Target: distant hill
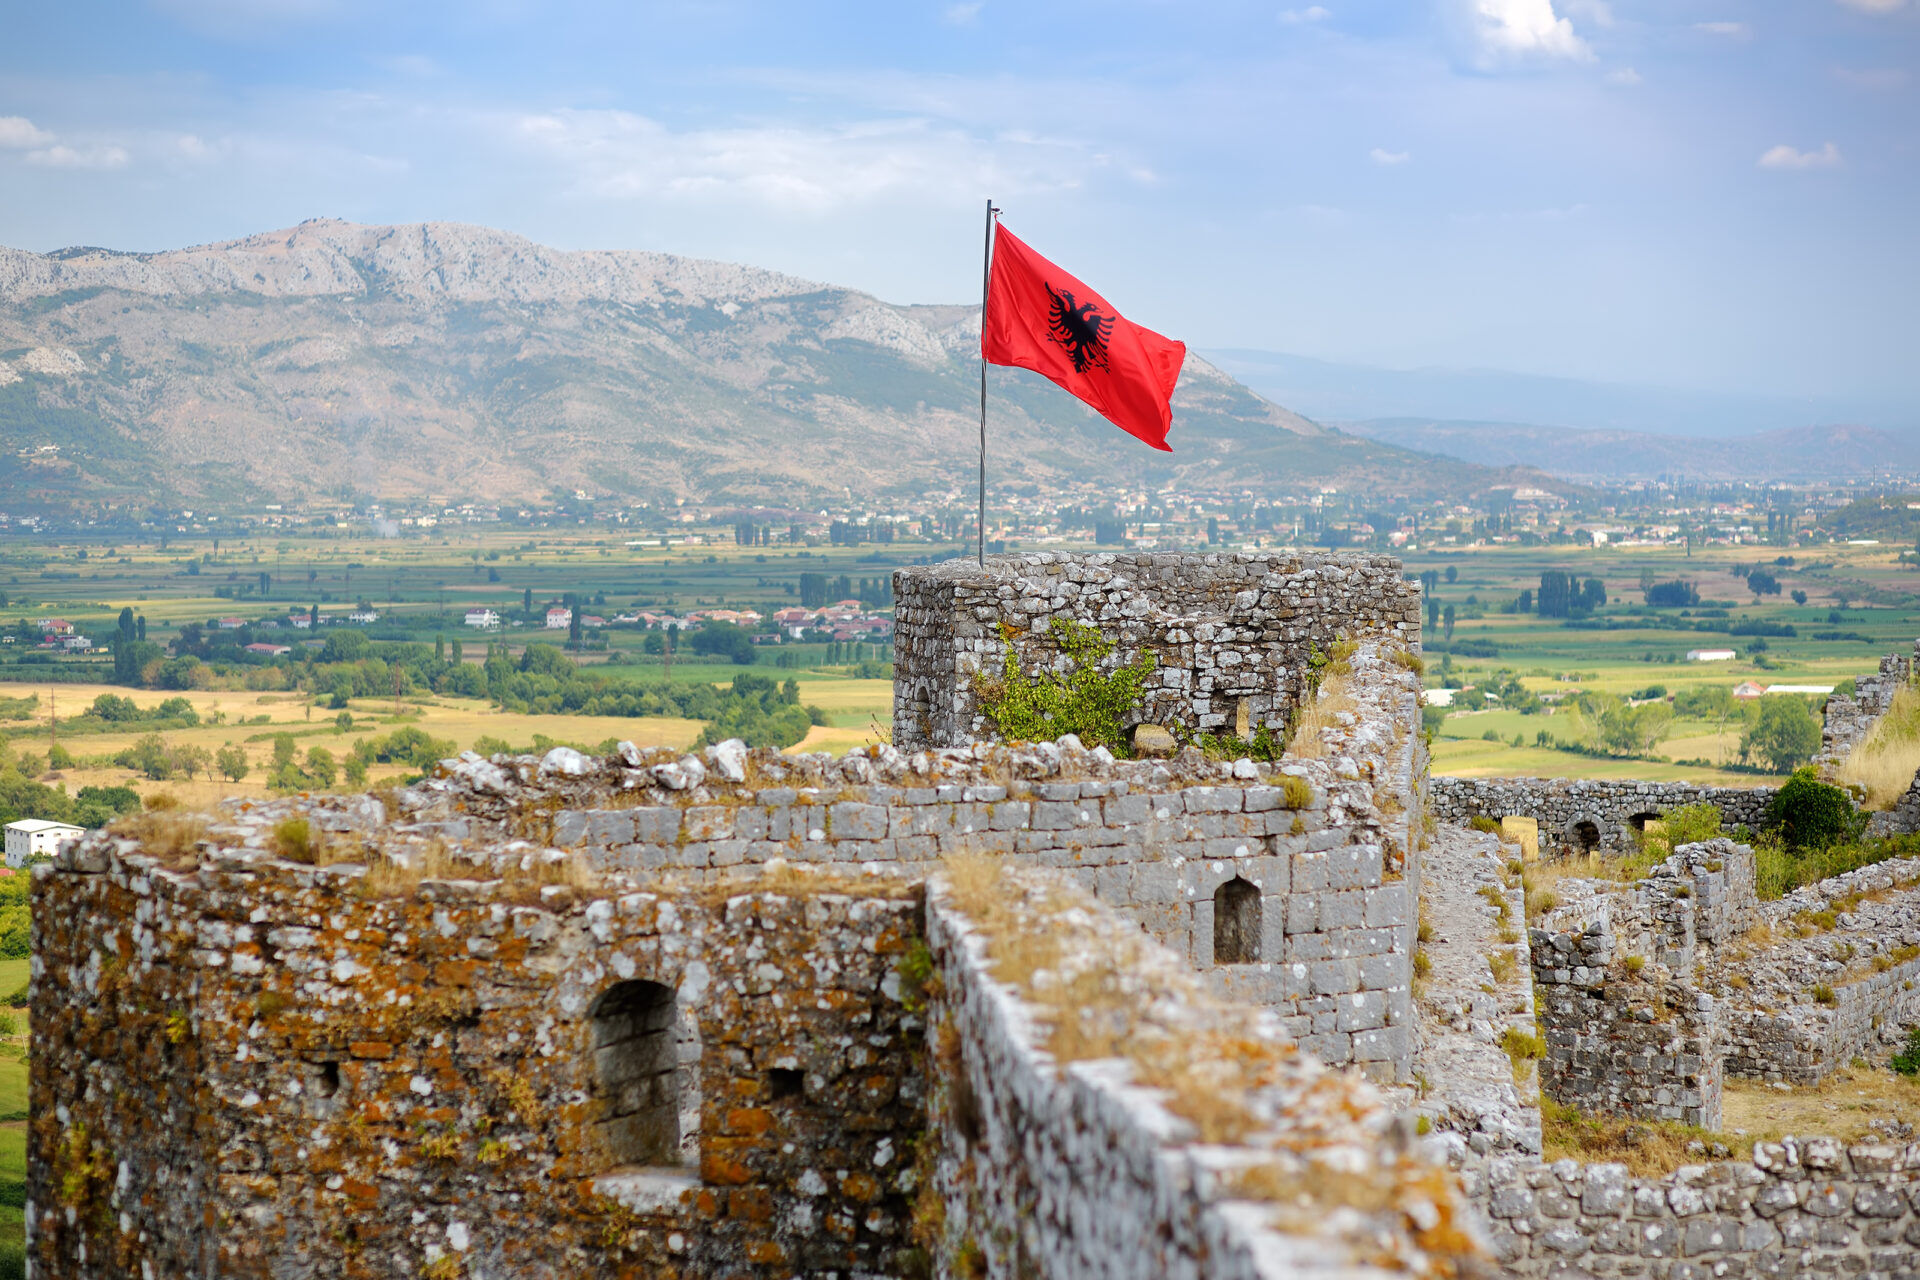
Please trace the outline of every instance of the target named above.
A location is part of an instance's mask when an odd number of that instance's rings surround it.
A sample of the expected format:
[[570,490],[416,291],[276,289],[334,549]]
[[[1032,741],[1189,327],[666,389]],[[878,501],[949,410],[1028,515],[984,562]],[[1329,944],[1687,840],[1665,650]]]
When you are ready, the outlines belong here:
[[1417,418],[1445,421],[1548,424],[1577,429],[1691,437],[1733,437],[1823,422],[1850,422],[1894,431],[1920,429],[1915,402],[1868,395],[1807,397],[1665,388],[1488,370],[1439,368],[1401,369],[1326,361],[1278,352],[1221,348],[1206,353],[1213,362],[1261,394],[1322,422]]
[[1814,426],[1790,428],[1731,438],[1701,438],[1490,422],[1389,418],[1338,424],[1342,429],[1387,444],[1493,467],[1540,467],[1568,480],[1589,483],[1681,476],[1697,480],[1796,480],[1851,481],[1910,477],[1920,473],[1920,437],[1858,426]]
[[[816,503],[856,495],[968,491],[977,447],[977,308],[893,305],[857,292],[748,267],[641,252],[560,252],[487,228],[437,223],[384,227],[323,220],[222,244],[144,255],[81,247],[46,255],[0,250],[0,494],[170,494],[213,502],[313,494],[534,501],[573,491],[651,501]],[[1456,496],[1544,478],[1431,459],[1322,426],[1269,402],[1201,359],[1190,357],[1177,398],[1171,459],[1138,446],[1033,374],[995,370],[989,452],[996,485],[1192,486],[1280,495],[1326,484],[1364,493]]]

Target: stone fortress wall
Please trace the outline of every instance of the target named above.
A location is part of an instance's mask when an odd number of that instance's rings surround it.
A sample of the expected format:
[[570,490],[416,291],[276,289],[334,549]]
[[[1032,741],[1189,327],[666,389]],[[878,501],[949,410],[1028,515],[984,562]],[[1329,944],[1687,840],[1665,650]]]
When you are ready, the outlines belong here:
[[[1404,1079],[1425,766],[1413,664],[1397,634],[1367,637],[1339,659],[1324,725],[1279,761],[1121,761],[1072,741],[790,757],[725,743],[696,756],[625,749],[603,761],[561,747],[541,759],[464,757],[401,793],[232,808],[191,840],[95,836],[36,876],[36,1008],[51,1049],[36,1066],[30,1228],[40,1275],[118,1276],[139,1258],[181,1273],[520,1276],[576,1274],[897,1274],[911,1270],[912,1151],[924,1133],[922,892],[942,859],[973,855],[1054,872],[1171,945],[1195,984],[1266,1008],[1260,1036],[1297,1038],[1297,1060],[1350,1063],[1381,1079]],[[1202,1235],[1198,1259],[1246,1239],[1194,1274],[1271,1275],[1320,1257],[1275,1236],[1267,1211],[1181,1208],[1179,1195],[1220,1196],[1155,1155],[1151,1200]],[[1140,1137],[1104,1088],[1084,1096],[1119,1147],[1150,1152],[1169,1138],[1158,1120]],[[301,812],[329,851],[318,866],[283,859],[275,826]],[[1260,1115],[1284,1101],[1323,1133],[1308,1093],[1261,1095]],[[1040,1183],[1060,1172],[1015,1161],[1008,1186]]]
[[1920,1256],[1920,1144],[1842,1144],[1826,1138],[1793,1139],[1757,1144],[1751,1159],[1685,1166],[1665,1178],[1634,1178],[1623,1164],[1545,1163],[1505,1157],[1462,1173],[1467,1193],[1487,1210],[1493,1256],[1514,1276],[1555,1280],[1605,1276],[1649,1276],[1677,1280],[1726,1276],[1847,1276],[1862,1280],[1911,1280]]
[[902,749],[964,745],[993,736],[993,727],[981,707],[977,680],[998,678],[1010,645],[1027,675],[1053,667],[1061,656],[1050,627],[1057,618],[1097,626],[1122,663],[1148,653],[1156,662],[1141,706],[1130,713],[1132,723],[1245,736],[1263,728],[1280,735],[1306,689],[1311,659],[1341,640],[1384,639],[1417,648],[1420,631],[1420,592],[1393,556],[1276,553],[1035,555],[993,557],[983,567],[963,559],[895,574],[895,689],[893,742]]
[[1916,640],[1912,655],[1895,654],[1883,656],[1874,675],[1857,680],[1854,695],[1831,695],[1826,699],[1821,747],[1814,762],[1822,767],[1837,764],[1870,731],[1874,723],[1889,710],[1896,692],[1915,678],[1916,669],[1920,669],[1920,640]]
[[[1183,959],[1143,939],[1108,907],[1044,874],[1008,871],[992,891],[995,923],[972,918],[947,877],[936,877],[929,892],[928,935],[942,981],[929,1006],[929,1186],[938,1198],[920,1214],[944,1243],[934,1255],[974,1261],[939,1274],[1005,1277],[1319,1277],[1364,1280],[1392,1275],[1482,1276],[1471,1209],[1444,1171],[1407,1150],[1407,1125],[1376,1090],[1298,1050],[1269,1016],[1206,996]],[[1119,1041],[1113,1048],[1050,1040],[1063,1014],[1034,1002],[1034,986],[1071,981],[1094,1027]],[[1049,972],[1022,981],[1016,957],[1042,933],[1049,941]],[[996,975],[1000,958],[1013,958],[1012,981]]]
[[[1168,762],[1123,760],[1067,741],[1010,747],[987,743],[904,754],[888,746],[836,758],[756,753],[597,762],[560,749],[539,763],[462,760],[443,779],[423,784],[416,818],[461,839],[525,835],[586,854],[598,869],[633,875],[669,873],[695,883],[775,859],[925,877],[955,855],[985,854],[1059,871],[1190,961],[1217,993],[1275,1009],[1300,1043],[1328,1063],[1355,1063],[1381,1079],[1405,1079],[1411,1050],[1408,1027],[1426,755],[1418,730],[1417,677],[1380,642],[1368,641],[1350,655],[1346,705],[1307,755],[1290,753],[1275,764],[1207,761],[1195,750]],[[1239,940],[1230,956],[1220,951],[1228,935]]]
[[1561,881],[1555,891],[1566,900],[1528,929],[1539,1022],[1547,1045],[1540,1066],[1541,1089],[1551,1098],[1590,1113],[1675,1121],[1710,1129],[1719,1128],[1726,1053],[1726,1007],[1696,985],[1700,949],[1744,932],[1755,911],[1751,850],[1720,840],[1687,846],[1632,886],[1599,881]]
[[77,1280],[138,1275],[260,1277],[695,1275],[892,1271],[908,1241],[910,1147],[922,1124],[920,1022],[902,1002],[895,968],[922,933],[920,893],[903,884],[810,895],[505,882],[478,866],[388,892],[371,880],[361,845],[399,838],[378,803],[324,814],[337,850],[362,862],[316,867],[277,859],[263,845],[275,810],[236,814],[187,859],[159,860],[131,841],[99,836],[36,873],[28,1239],[36,1276]]
[[[36,874],[36,1056],[28,1222],[36,1275],[116,1277],[151,1259],[160,1274],[446,1276],[935,1274],[1365,1275],[1369,1259],[1421,1272],[1458,1247],[1446,1181],[1413,1155],[1378,1103],[1313,1080],[1316,1060],[1403,1082],[1412,1065],[1411,974],[1427,817],[1545,807],[1535,791],[1427,786],[1417,698],[1418,593],[1391,561],[1353,557],[1042,557],[905,574],[897,723],[909,748],[795,757],[743,749],[449,760],[436,778],[380,800],[327,798],[229,810],[190,850],[95,836]],[[1889,1242],[1914,1233],[1902,1198],[1920,1154],[1794,1148],[1620,1192],[1606,1167],[1542,1166],[1440,1134],[1485,1216],[1496,1256],[1516,1275],[1688,1266],[1840,1266],[1891,1277]],[[1573,1032],[1558,1081],[1593,1104],[1708,1117],[1718,1045],[1740,1011],[1702,986],[1754,913],[1749,860],[1689,847],[1631,900],[1592,904],[1514,948],[1541,974],[1540,1028]],[[984,857],[1011,877],[1052,875],[1086,897],[1045,927],[1048,938],[1132,939],[1123,981],[1153,1018],[1188,1018],[1198,1043],[1298,1043],[1293,1065],[1222,1084],[1222,1111],[1197,1120],[1166,1099],[1226,1060],[1052,1062],[1041,1010],[994,974],[991,937],[944,898],[941,860]],[[1119,760],[1076,743],[985,743],[972,678],[1017,614],[1023,663],[1048,663],[1046,620],[1075,615],[1160,662],[1152,723],[1232,734],[1286,726],[1312,691],[1313,657],[1357,638],[1313,731],[1277,761]],[[1638,789],[1566,815],[1617,841],[1638,815],[1703,798]],[[303,812],[332,849],[320,867],[276,857],[274,823]],[[1348,1179],[1361,1166],[1402,1179],[1388,1195]],[[1323,1185],[1370,1207],[1310,1206]],[[1887,922],[1849,898],[1861,938]],[[1603,1058],[1646,1088],[1604,1086]],[[1323,1168],[1300,1153],[1340,1133]],[[1851,1013],[1810,1034],[1853,1036]]]
[[1766,809],[1777,787],[1744,788],[1627,780],[1436,777],[1430,781],[1430,801],[1436,820],[1464,824],[1476,817],[1495,819],[1513,815],[1533,817],[1539,822],[1541,854],[1619,853],[1634,850],[1640,829],[1668,809],[1701,803],[1715,804],[1728,828],[1743,825],[1755,831],[1764,825]]
[[1895,859],[1827,880],[1763,904],[1755,898],[1752,848],[1721,839],[1686,846],[1636,883],[1564,880],[1555,887],[1561,903],[1529,931],[1541,1025],[1549,1046],[1540,1073],[1548,1096],[1597,1113],[1677,1120],[1711,1129],[1720,1127],[1718,1095],[1722,1075],[1816,1085],[1857,1057],[1885,1055],[1920,1018],[1920,859]]

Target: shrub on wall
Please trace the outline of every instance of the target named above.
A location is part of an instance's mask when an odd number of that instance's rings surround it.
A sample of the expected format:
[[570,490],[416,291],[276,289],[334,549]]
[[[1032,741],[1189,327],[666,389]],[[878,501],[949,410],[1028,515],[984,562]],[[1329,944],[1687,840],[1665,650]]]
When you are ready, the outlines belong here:
[[1051,622],[1051,634],[1070,662],[1067,673],[1046,672],[1030,680],[1021,669],[1014,633],[1003,627],[1006,649],[1001,677],[975,677],[981,708],[1007,741],[1047,741],[1073,732],[1088,747],[1105,746],[1117,756],[1128,755],[1124,718],[1139,702],[1156,660],[1147,652],[1126,665],[1102,671],[1102,663],[1111,655],[1116,645],[1093,626],[1058,618]]
[[1858,839],[1866,824],[1866,816],[1855,812],[1850,796],[1843,789],[1819,781],[1812,767],[1797,770],[1768,803],[1767,817],[1778,829],[1783,842],[1793,849],[1821,849]]

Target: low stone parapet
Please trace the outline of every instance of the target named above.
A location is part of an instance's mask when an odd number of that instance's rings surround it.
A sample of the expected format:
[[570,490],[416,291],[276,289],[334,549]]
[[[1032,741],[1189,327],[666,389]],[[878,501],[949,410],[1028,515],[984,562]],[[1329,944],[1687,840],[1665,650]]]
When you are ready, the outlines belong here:
[[1627,1275],[1672,1277],[1844,1275],[1866,1280],[1910,1280],[1920,1257],[1920,1146],[1845,1145],[1829,1139],[1790,1140],[1758,1144],[1750,1160],[1688,1166],[1665,1178],[1634,1178],[1624,1165],[1498,1160],[1463,1175],[1469,1191],[1488,1213],[1494,1252],[1511,1275],[1525,1278]]
[[931,1193],[915,1212],[938,1275],[1167,1277],[1259,1279],[1477,1275],[1475,1241],[1451,1175],[1407,1151],[1409,1134],[1369,1085],[1333,1073],[1286,1041],[1273,1020],[1207,997],[1184,964],[1055,875],[975,864],[934,880],[929,899],[929,935],[940,977],[929,1012],[933,1059],[930,1132],[920,1152]]
[[1766,822],[1766,810],[1777,788],[1767,786],[1746,788],[1629,780],[1547,779],[1519,777],[1469,778],[1438,776],[1431,779],[1431,803],[1436,819],[1465,825],[1478,816],[1497,821],[1512,814],[1531,817],[1539,822],[1539,838],[1543,856],[1560,856],[1590,852],[1622,853],[1636,848],[1638,832],[1669,809],[1708,802],[1719,808],[1725,826],[1759,830]]

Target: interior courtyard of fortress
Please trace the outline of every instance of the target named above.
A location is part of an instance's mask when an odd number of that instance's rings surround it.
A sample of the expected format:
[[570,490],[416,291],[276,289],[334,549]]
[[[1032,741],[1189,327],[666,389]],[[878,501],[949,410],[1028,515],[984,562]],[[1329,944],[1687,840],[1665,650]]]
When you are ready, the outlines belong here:
[[[1634,850],[1672,809],[1711,804],[1729,832],[1766,828],[1773,787],[1430,777],[1420,715],[1422,590],[1391,556],[1277,553],[1012,555],[898,571],[891,741],[838,756],[715,748],[455,758],[412,787],[147,814],[86,838],[35,872],[27,1236],[31,1275],[52,1278],[998,1277],[1831,1277],[1920,1280],[1920,1141],[1890,1131],[1869,1142],[1802,1134],[1640,1175],[1623,1163],[1544,1158],[1543,1108],[1718,1134],[1729,1080],[1816,1087],[1860,1059],[1884,1062],[1920,1020],[1920,859],[1892,858],[1764,900],[1750,839],[1683,842],[1635,879],[1567,874],[1529,903],[1525,869]],[[1822,761],[1842,759],[1914,676],[1914,658],[1896,654],[1829,709]],[[1000,731],[1028,691],[1053,678],[1118,738],[1021,741]],[[1876,833],[1920,829],[1920,789],[1872,822]]]

